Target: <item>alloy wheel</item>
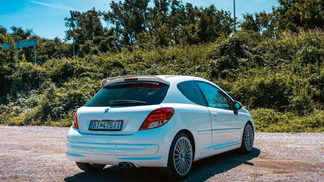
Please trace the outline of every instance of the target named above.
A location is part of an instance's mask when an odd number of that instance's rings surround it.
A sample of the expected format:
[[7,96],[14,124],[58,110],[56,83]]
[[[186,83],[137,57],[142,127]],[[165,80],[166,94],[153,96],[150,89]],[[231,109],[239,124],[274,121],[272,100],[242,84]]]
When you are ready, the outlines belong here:
[[251,151],[253,147],[254,137],[253,129],[252,129],[251,125],[247,125],[244,132],[244,141],[245,147],[247,151]]
[[185,175],[190,171],[193,159],[192,147],[190,142],[188,138],[184,137],[180,137],[175,146],[173,156],[174,160],[174,165],[177,172],[181,175]]

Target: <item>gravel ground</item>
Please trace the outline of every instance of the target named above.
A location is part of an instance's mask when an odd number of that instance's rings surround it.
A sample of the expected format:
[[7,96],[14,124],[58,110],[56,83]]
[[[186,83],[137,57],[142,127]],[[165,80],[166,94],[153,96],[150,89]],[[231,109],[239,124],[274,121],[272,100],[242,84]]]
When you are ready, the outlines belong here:
[[[311,133],[288,134],[286,133],[256,133],[255,143],[254,148],[250,154],[244,155],[238,154],[234,151],[212,157],[195,162],[192,170],[186,181],[324,181],[324,133],[315,134]],[[102,172],[94,174],[89,174],[78,169],[74,162],[68,160],[65,156],[66,145],[65,147],[66,135],[69,128],[56,128],[40,126],[17,127],[15,126],[0,126],[0,181],[72,181],[164,181],[157,168],[141,168],[121,169],[115,166],[107,166]]]

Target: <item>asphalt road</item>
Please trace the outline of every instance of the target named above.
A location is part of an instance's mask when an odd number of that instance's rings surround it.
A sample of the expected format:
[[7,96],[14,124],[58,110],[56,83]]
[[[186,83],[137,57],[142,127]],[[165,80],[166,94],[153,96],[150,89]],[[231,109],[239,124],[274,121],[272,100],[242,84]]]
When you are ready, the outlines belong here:
[[[313,133],[288,134],[286,133],[256,133],[255,143],[253,151],[246,155],[241,155],[234,151],[201,160],[194,163],[191,173],[185,181],[324,181],[324,133],[317,134]],[[69,128],[58,128],[38,126],[19,127],[15,126],[0,126],[0,181],[65,181],[69,182],[76,181],[89,181],[93,182],[98,181],[165,181],[159,172],[159,168],[141,168],[121,169],[115,166],[107,166],[102,172],[94,174],[85,173],[78,168],[74,162],[68,160],[65,156],[66,145],[65,147],[66,135]]]

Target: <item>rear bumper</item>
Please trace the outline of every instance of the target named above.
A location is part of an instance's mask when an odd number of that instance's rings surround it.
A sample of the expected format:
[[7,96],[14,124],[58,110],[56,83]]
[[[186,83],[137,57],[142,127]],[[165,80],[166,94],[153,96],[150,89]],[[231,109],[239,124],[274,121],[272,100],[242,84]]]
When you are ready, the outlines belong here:
[[145,156],[135,156],[137,157],[131,156],[123,156],[125,157],[119,156],[111,156],[96,154],[84,154],[86,153],[78,154],[74,153],[66,152],[67,158],[72,161],[80,162],[85,163],[94,163],[101,164],[116,165],[116,166],[121,162],[129,162],[133,164],[137,167],[166,167],[161,163],[162,156],[153,156],[149,157]]
[[146,130],[138,132],[132,135],[114,136],[81,134],[78,130],[71,128],[67,137],[67,150],[66,154],[67,158],[73,161],[87,163],[92,163],[116,165],[121,162],[131,162],[137,167],[165,167],[167,164],[168,150],[160,150],[158,149],[169,148],[171,142],[168,138],[158,137],[163,135],[158,135],[159,130]]

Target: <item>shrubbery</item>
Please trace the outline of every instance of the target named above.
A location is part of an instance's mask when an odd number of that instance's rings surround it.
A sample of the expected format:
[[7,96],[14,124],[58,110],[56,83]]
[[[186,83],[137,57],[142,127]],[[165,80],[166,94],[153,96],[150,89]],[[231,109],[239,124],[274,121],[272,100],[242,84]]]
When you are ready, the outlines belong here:
[[99,55],[87,55],[82,58],[73,59],[51,59],[40,65],[35,65],[21,60],[16,68],[6,64],[1,65],[1,74],[6,76],[0,82],[6,94],[1,95],[0,116],[0,124],[13,125],[42,125],[69,126],[76,109],[84,104],[99,90],[101,80],[106,77],[122,75],[138,75],[142,74],[151,75],[171,74],[176,75],[193,75],[205,78],[213,81],[238,100],[251,111],[257,127],[257,131],[274,132],[324,132],[324,71],[323,58],[324,36],[313,33],[306,33],[295,36],[283,36],[277,39],[263,38],[254,33],[241,31],[230,37],[221,37],[214,43],[186,46],[160,47],[148,50],[140,48],[135,48],[131,51],[125,48],[119,53],[99,53]]

